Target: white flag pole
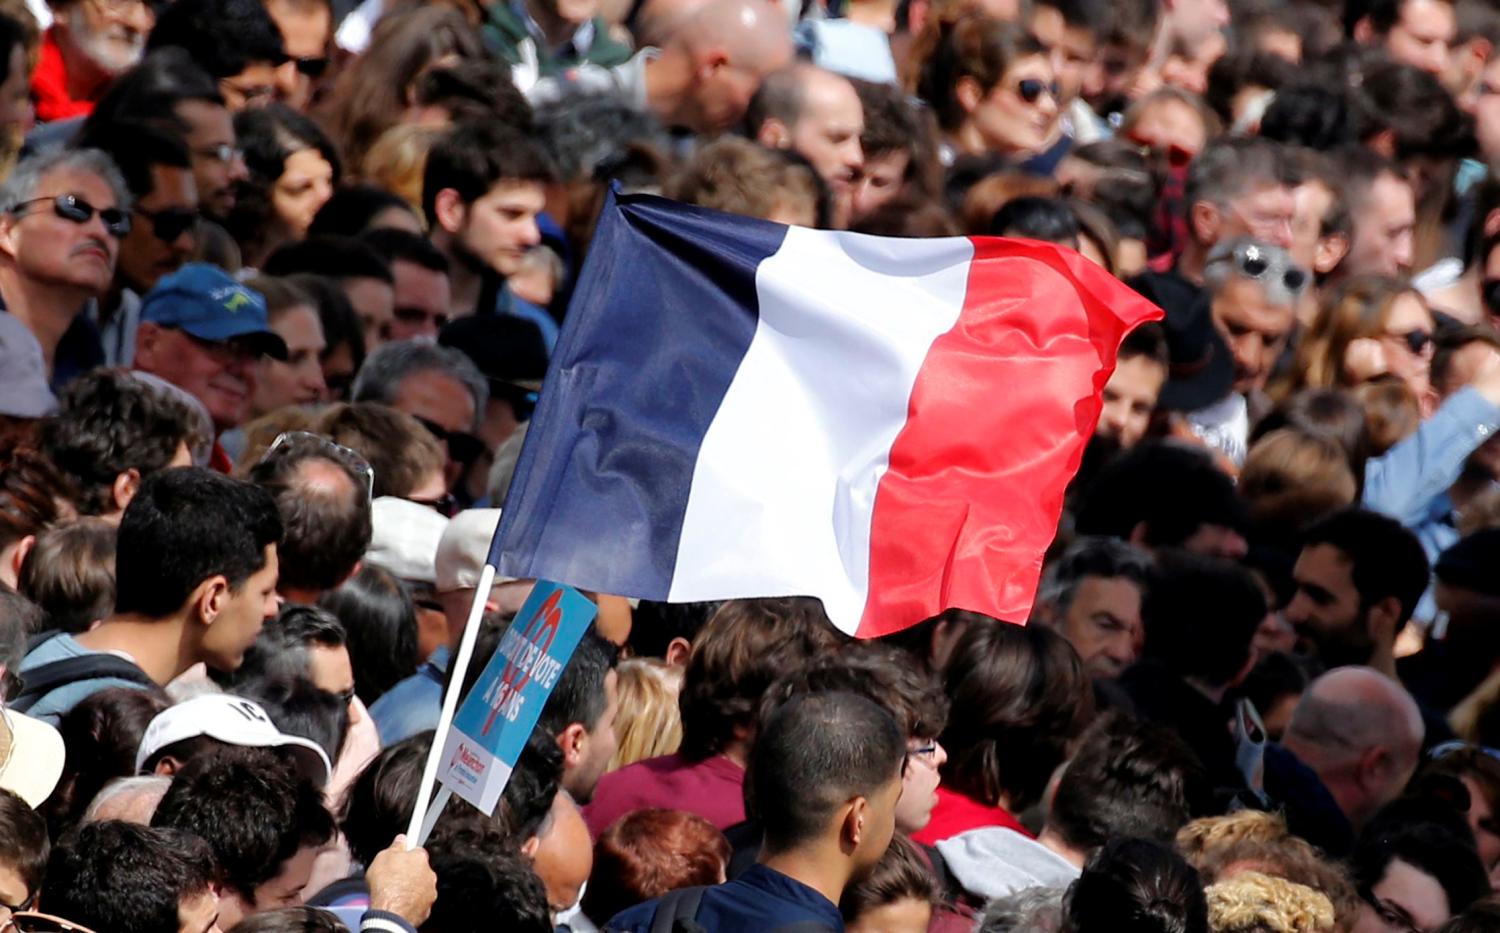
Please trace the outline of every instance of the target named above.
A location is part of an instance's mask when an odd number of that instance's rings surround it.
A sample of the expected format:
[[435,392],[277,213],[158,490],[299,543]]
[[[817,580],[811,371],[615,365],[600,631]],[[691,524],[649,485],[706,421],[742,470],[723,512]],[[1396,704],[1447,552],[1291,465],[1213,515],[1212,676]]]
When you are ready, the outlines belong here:
[[495,576],[495,567],[487,563],[483,568],[456,656],[450,662],[449,687],[444,696],[439,720],[419,786],[417,799],[406,834],[408,850],[423,845],[439,814],[452,795],[445,787],[433,803],[434,787],[443,752],[461,696],[465,675],[470,665],[487,599]]

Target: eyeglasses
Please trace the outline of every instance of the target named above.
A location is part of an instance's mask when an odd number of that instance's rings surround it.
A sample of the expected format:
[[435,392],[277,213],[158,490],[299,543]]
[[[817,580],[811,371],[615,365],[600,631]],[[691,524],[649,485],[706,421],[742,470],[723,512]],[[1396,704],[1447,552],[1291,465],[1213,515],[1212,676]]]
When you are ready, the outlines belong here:
[[252,365],[257,363],[265,354],[258,348],[244,342],[235,340],[215,341],[201,338],[181,328],[176,328],[185,338],[223,367]]
[[1252,243],[1239,245],[1233,252],[1233,258],[1239,272],[1244,276],[1253,280],[1262,280],[1275,271],[1280,270],[1280,284],[1294,297],[1299,296],[1308,283],[1309,277],[1305,271],[1278,256],[1274,256],[1261,246]]
[[31,892],[20,904],[9,904],[0,899],[0,909],[7,912],[12,915],[30,910],[36,900],[36,892]]
[[329,57],[306,57],[294,59],[296,70],[304,76],[315,80],[321,77],[326,71],[330,63]]
[[1400,333],[1387,333],[1382,336],[1402,341],[1410,352],[1414,355],[1420,355],[1435,341],[1431,332],[1420,329],[1413,330]]
[[202,158],[211,159],[227,164],[243,157],[243,150],[229,144],[219,144],[194,150],[194,154]]
[[27,214],[31,205],[50,203],[56,216],[79,225],[85,224],[98,213],[107,233],[116,238],[121,238],[128,234],[131,228],[131,219],[129,213],[118,208],[97,208],[81,197],[69,193],[47,198],[34,198],[17,205],[9,212],[18,217]]
[[908,750],[908,757],[913,758],[919,758],[931,763],[935,761],[938,750],[938,745],[936,741],[932,741]]
[[48,914],[26,910],[14,913],[0,927],[0,933],[64,933],[94,933],[89,928],[65,919]]
[[481,440],[469,433],[460,431],[450,431],[437,423],[417,416],[418,421],[438,440],[446,445],[449,455],[454,462],[464,464],[472,463],[485,452],[485,445]]
[[158,211],[149,211],[135,207],[133,213],[147,218],[150,222],[154,235],[164,243],[172,243],[189,231],[196,231],[199,220],[199,216],[196,211],[183,208],[168,208]]
[[1019,95],[1026,103],[1036,103],[1044,92],[1055,101],[1059,96],[1059,86],[1057,82],[1044,82],[1038,79],[1022,79],[1017,83],[1016,88]]
[[359,476],[366,492],[367,501],[373,499],[374,472],[372,466],[356,451],[320,435],[306,431],[290,431],[279,434],[261,457],[258,463],[265,463],[277,456],[288,456],[298,452],[315,452],[347,467]]

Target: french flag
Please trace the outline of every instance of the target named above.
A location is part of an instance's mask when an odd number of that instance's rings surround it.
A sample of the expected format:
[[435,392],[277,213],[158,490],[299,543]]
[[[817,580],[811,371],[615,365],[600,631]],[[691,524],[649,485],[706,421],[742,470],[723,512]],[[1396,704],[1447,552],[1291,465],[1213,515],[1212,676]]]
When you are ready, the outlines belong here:
[[604,209],[514,475],[489,559],[502,575],[558,581],[598,592],[673,602],[798,595],[818,597],[839,629],[862,638],[886,635],[953,606],[1025,622],[1065,493],[1100,413],[1100,395],[1125,332],[1162,312],[1085,258],[1049,244],[989,238],[894,239],[792,227],[636,195],[611,195]]

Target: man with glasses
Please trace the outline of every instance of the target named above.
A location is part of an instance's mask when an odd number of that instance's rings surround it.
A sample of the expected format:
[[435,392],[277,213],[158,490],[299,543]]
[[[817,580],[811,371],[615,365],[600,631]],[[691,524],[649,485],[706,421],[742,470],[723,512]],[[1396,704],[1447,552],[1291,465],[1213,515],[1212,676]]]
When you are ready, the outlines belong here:
[[[218,268],[195,262],[164,278],[144,297],[136,340],[135,368],[164,379],[196,397],[208,411],[217,434],[240,425],[248,415],[253,395],[256,365],[263,355],[284,360],[288,354],[284,341],[270,329],[264,297],[241,284]],[[227,468],[227,459],[216,445],[215,465]]]
[[176,271],[194,255],[198,241],[199,202],[189,150],[179,133],[157,126],[134,122],[90,124],[81,143],[108,153],[121,169],[134,201],[131,229],[122,240],[115,277],[109,290],[97,303],[91,316],[99,329],[104,358],[109,365],[128,366],[133,362],[136,330],[139,326],[141,299],[164,276]]
[[149,49],[179,47],[185,50],[201,68],[212,76],[230,111],[234,112],[271,103],[277,97],[276,69],[288,61],[279,30],[260,0],[179,0],[165,10],[149,39]]
[[104,295],[112,283],[122,242],[132,226],[130,194],[119,170],[109,156],[93,148],[49,152],[24,160],[0,186],[0,303],[36,336],[55,388],[102,361],[97,341],[64,339],[87,303]]
[[268,0],[264,6],[280,31],[287,59],[276,71],[276,95],[278,102],[299,111],[305,111],[312,100],[315,85],[328,69],[333,23],[333,12],[329,0]]
[[19,795],[0,789],[0,923],[7,922],[15,911],[29,910],[34,905],[44,877],[49,851],[47,826],[41,815],[34,810]]

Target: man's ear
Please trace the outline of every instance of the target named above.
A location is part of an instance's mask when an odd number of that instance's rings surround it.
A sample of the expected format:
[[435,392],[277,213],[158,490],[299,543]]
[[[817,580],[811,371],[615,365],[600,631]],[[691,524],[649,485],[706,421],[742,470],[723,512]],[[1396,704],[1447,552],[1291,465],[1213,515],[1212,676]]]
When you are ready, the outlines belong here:
[[11,556],[11,564],[10,571],[14,579],[20,579],[22,569],[28,556],[35,544],[36,535],[27,535],[19,540]]
[[116,475],[111,487],[111,493],[114,505],[117,510],[123,511],[132,501],[139,489],[141,477],[139,471],[134,468],[129,468]]
[[852,851],[861,845],[873,828],[873,814],[868,799],[862,796],[857,796],[847,803],[843,823],[843,840],[845,851]]
[[215,575],[206,579],[198,585],[190,599],[190,607],[193,617],[192,621],[207,625],[213,624],[224,610],[230,594],[230,584],[224,575]]
[[1313,271],[1319,275],[1327,275],[1337,268],[1348,254],[1351,244],[1349,234],[1336,233],[1318,239],[1316,244],[1313,263]]
[[756,132],[756,141],[767,148],[777,150],[783,150],[791,147],[791,133],[789,127],[781,120],[771,116],[763,122]]
[[672,638],[665,650],[665,659],[668,664],[685,668],[691,653],[691,642],[687,639],[679,636]]
[[972,113],[978,106],[985,96],[985,92],[977,80],[971,76],[963,76],[957,81],[954,87],[955,98],[965,113]]
[[522,855],[529,860],[534,860],[540,844],[540,840],[539,835],[532,835],[523,842],[519,850]]
[[587,731],[581,723],[571,723],[559,732],[556,741],[563,755],[565,769],[575,767],[583,760],[586,750],[588,739]]
[[18,250],[16,239],[17,222],[19,218],[13,214],[6,213],[0,216],[0,253],[11,256],[15,256]]
[[157,359],[163,351],[164,329],[152,322],[142,321],[138,326],[135,339],[135,363],[137,367],[149,372],[158,371]]
[[171,756],[165,756],[157,762],[153,771],[153,775],[172,777],[180,770],[182,763]]
[[439,191],[434,200],[434,212],[438,226],[451,235],[462,229],[467,219],[468,207],[456,189],[444,188]]
[[1222,219],[1219,207],[1211,202],[1199,200],[1190,206],[1188,217],[1191,236],[1200,243],[1213,243],[1217,241]]
[[1375,38],[1375,31],[1372,23],[1369,17],[1366,16],[1359,19],[1356,23],[1352,32],[1352,38],[1357,42],[1364,44],[1370,44]]
[[731,64],[731,57],[726,47],[722,46],[713,46],[703,50],[695,55],[693,63],[695,76],[700,80],[710,78],[717,72]]

